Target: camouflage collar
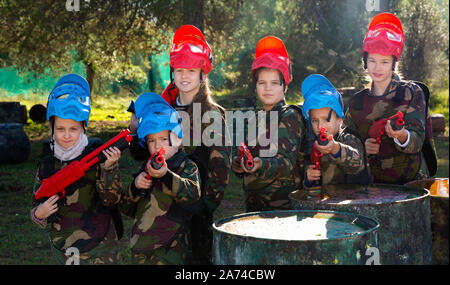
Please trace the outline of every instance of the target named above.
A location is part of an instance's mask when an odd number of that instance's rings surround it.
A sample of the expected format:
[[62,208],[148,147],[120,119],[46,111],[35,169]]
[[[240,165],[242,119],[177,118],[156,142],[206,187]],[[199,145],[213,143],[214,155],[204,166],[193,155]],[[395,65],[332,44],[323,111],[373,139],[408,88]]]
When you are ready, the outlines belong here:
[[394,79],[393,78],[382,95],[374,95],[373,92],[373,87],[374,83],[372,81],[372,83],[369,94],[371,95],[369,96],[380,97],[384,97],[391,93],[396,91],[397,88],[400,83],[400,82]]
[[276,104],[274,106],[270,111],[281,111],[284,105],[285,107],[286,103],[285,99],[283,99],[281,100]]
[[174,170],[180,166],[185,159],[186,158],[186,154],[181,149],[169,159],[166,161],[167,165],[170,170]]

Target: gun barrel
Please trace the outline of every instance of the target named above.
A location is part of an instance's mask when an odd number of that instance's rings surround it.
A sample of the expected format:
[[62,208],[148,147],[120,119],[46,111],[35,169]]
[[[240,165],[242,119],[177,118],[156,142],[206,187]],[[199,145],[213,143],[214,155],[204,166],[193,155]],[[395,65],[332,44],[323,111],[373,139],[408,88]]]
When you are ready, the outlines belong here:
[[322,127],[320,130],[319,138],[318,141],[319,145],[324,146],[328,144],[328,138],[327,131],[326,129]]
[[238,154],[238,155],[241,160],[243,157],[244,161],[244,167],[249,171],[253,169],[254,165],[253,157],[250,151],[246,145],[244,144],[246,143],[241,143],[239,147]]
[[153,155],[152,155],[150,163],[153,169],[154,168],[156,170],[160,169],[163,165],[165,160],[164,158],[165,150],[164,148],[161,148],[158,152]]
[[397,114],[389,118],[390,122],[391,122],[391,126],[393,130],[397,131],[402,129],[404,125],[403,113],[399,111]]

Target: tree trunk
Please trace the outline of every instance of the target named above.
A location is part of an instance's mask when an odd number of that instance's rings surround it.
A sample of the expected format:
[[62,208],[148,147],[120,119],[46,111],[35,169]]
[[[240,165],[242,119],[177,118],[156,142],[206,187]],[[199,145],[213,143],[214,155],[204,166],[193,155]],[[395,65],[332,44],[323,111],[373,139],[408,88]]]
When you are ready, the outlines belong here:
[[199,29],[203,32],[204,26],[204,0],[183,0],[183,24],[188,24],[196,26]]
[[92,63],[88,63],[87,65],[86,63],[86,79],[89,84],[90,89],[91,101],[92,103],[92,99],[94,94],[94,85],[95,71],[94,71]]

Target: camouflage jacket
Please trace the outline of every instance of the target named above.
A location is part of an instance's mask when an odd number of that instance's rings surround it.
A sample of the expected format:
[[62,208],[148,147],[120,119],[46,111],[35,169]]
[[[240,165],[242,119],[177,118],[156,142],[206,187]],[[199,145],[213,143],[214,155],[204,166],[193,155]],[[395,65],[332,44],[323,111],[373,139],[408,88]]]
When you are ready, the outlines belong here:
[[[291,191],[301,188],[304,171],[304,162],[303,158],[304,154],[305,129],[301,113],[297,109],[290,107],[282,100],[273,107],[271,111],[278,111],[278,139],[275,143],[271,141],[268,146],[262,147],[259,142],[253,141],[247,139],[247,144],[253,156],[262,158],[263,164],[262,168],[252,174],[243,174],[243,186],[245,197],[247,211],[259,211],[279,209],[289,209],[289,202],[288,195]],[[270,157],[260,157],[260,150],[277,149],[276,155]],[[269,125],[270,115],[266,114],[266,130],[260,135],[266,138],[270,138],[270,129]]]
[[[380,147],[380,151],[376,158],[368,161],[371,174],[375,183],[380,183],[403,184],[416,178],[420,175],[419,170],[421,166],[421,151],[425,136],[425,100],[423,92],[420,87],[411,82],[403,82],[393,80],[383,96],[375,96],[371,95],[370,90],[366,89],[356,94],[349,100],[348,107],[344,120],[344,124],[361,138],[363,144],[369,137],[369,129],[374,122],[382,118],[387,118],[395,114],[399,111],[404,113],[405,128],[409,131],[410,135],[409,142],[404,148],[400,147],[393,139],[386,136],[381,136]],[[405,85],[410,88],[404,88],[405,92],[401,92],[401,87]]]
[[[55,247],[60,250],[65,250],[70,247],[77,247],[81,253],[91,250],[103,240],[110,229],[113,207],[118,203],[122,187],[122,183],[119,174],[118,162],[110,168],[106,169],[99,164],[87,171],[85,176],[66,188],[66,195],[58,203],[59,210],[57,212],[59,219],[51,224],[49,233],[51,241]],[[52,155],[48,155],[41,160],[38,168],[32,198],[32,205],[31,216],[32,220],[42,228],[46,228],[48,223],[46,219],[38,222],[34,217],[34,212],[40,203],[34,199],[34,194],[39,188],[43,179],[48,177],[74,160],[68,161],[60,161]],[[82,154],[77,158],[78,160],[95,149],[95,147],[88,145]],[[121,219],[119,214],[114,216],[115,219]]]
[[[231,164],[231,143],[225,141],[230,137],[225,134],[228,131],[224,114],[216,110],[208,112],[211,116],[209,118],[205,115],[202,119],[201,128],[194,128],[194,122],[196,114],[200,114],[201,110],[196,110],[194,105],[194,115],[191,114],[189,132],[184,125],[183,146],[184,152],[192,158],[198,166],[204,185],[201,186],[204,194],[204,201],[211,214],[219,205],[224,195],[224,191],[228,184],[230,176]],[[180,106],[176,104],[173,107],[178,111],[184,111],[187,115],[187,111],[190,106]],[[210,138],[214,138],[214,142],[211,146],[203,141],[206,137]],[[204,123],[205,119],[210,119],[208,123]],[[219,121],[214,118],[221,118]],[[215,125],[218,123],[220,126]]]
[[[345,129],[341,129],[339,133],[335,137],[335,141],[340,144],[340,149],[339,156],[336,157],[331,154],[324,154],[321,158],[320,165],[322,185],[333,184],[363,184],[368,183],[368,175],[364,155],[364,147],[360,139],[349,133]],[[310,157],[311,150],[314,139],[311,140],[313,141],[306,144],[311,146],[307,151],[306,159],[310,165],[311,164]],[[308,184],[306,169],[305,172],[305,176],[304,185],[306,189],[312,186]]]
[[[136,253],[147,253],[149,254],[160,247],[169,245],[178,234],[183,231],[184,223],[187,217],[187,212],[183,211],[183,206],[188,205],[199,199],[200,195],[200,181],[198,169],[195,163],[187,158],[183,151],[180,151],[167,161],[168,169],[167,173],[164,177],[152,180],[152,186],[146,190],[143,197],[139,196],[140,190],[135,187],[134,180],[127,189],[124,190],[120,204],[122,212],[134,219],[130,241],[131,250]],[[145,170],[145,162],[138,173],[133,176],[135,177]]]

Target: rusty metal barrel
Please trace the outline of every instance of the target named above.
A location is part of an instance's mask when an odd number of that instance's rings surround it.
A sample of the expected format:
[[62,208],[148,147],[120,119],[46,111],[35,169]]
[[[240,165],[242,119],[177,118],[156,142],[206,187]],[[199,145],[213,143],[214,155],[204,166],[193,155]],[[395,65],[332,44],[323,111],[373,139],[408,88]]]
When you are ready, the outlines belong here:
[[431,228],[432,232],[432,244],[433,260],[434,264],[445,265],[449,265],[449,189],[449,178],[436,178],[434,179],[427,179],[409,182],[405,185],[426,189],[430,191]]
[[338,211],[358,214],[373,218],[381,224],[378,232],[380,257],[381,264],[391,265],[396,264],[432,264],[430,209],[430,195],[428,190],[405,186],[384,184],[360,185],[352,185],[326,185],[317,190],[310,191],[303,189],[292,192],[289,196],[291,208],[302,210],[325,210]]
[[217,265],[305,265],[322,264],[326,265],[341,264],[377,264],[379,260],[378,251],[377,230],[379,225],[376,220],[359,215],[329,211],[316,211],[282,210],[247,213],[233,216],[216,221],[213,225],[213,263]]
[[23,125],[19,123],[0,123],[0,163],[21,163],[27,161],[29,157],[31,150],[31,145],[28,137],[23,129]]

